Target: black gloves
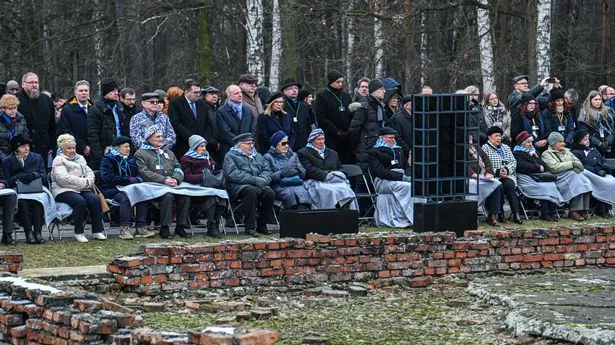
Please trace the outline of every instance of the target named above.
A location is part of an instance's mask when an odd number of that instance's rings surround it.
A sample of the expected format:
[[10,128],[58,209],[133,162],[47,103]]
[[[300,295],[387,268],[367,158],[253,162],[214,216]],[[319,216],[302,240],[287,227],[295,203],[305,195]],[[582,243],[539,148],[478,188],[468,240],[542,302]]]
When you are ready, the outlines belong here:
[[291,168],[291,169],[284,170],[280,173],[280,177],[284,178],[285,177],[289,177],[300,174],[300,172],[299,170],[295,168]]
[[28,184],[30,183],[38,177],[36,173],[30,172],[23,172],[17,179],[26,184]]

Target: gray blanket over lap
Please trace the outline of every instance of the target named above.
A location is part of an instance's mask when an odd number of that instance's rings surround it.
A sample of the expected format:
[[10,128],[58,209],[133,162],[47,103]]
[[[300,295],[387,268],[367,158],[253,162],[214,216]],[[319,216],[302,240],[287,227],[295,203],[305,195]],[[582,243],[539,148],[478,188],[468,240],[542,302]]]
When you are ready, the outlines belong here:
[[601,177],[591,172],[587,169],[585,169],[582,174],[588,179],[591,185],[592,196],[596,199],[603,202],[607,203],[611,205],[615,205],[615,179],[612,175],[608,175]]
[[477,189],[477,182],[475,178],[469,179],[469,191],[472,195],[466,196],[465,200],[470,200],[477,201],[478,206],[482,205],[487,198],[501,185],[501,182],[495,179],[488,180],[484,179],[484,175],[481,175],[478,184],[478,192]]
[[413,202],[411,183],[408,182],[385,180],[386,179],[374,178],[374,186],[377,193],[377,199],[375,216],[378,225],[385,225],[391,227],[397,227],[401,228],[413,225]]
[[[43,192],[37,193],[26,193],[18,194],[18,199],[27,200],[33,200],[41,203],[44,209],[45,215],[45,225],[49,228],[54,219],[58,217],[60,221],[64,218],[58,216],[57,207],[60,204],[56,204],[55,200],[53,196],[49,190],[45,187],[43,187]],[[69,210],[65,210],[72,214],[72,209],[69,208]],[[67,206],[66,204],[61,204]]]
[[184,182],[182,182],[178,187],[172,187],[162,184],[151,182],[144,182],[122,186],[117,186],[118,190],[124,192],[132,205],[141,202],[156,199],[168,193],[193,197],[216,196],[228,200],[228,195],[226,190],[204,187]]
[[558,206],[563,206],[567,202],[560,192],[555,182],[537,182],[530,176],[526,174],[521,174],[517,173],[517,183],[522,194],[531,199],[550,201]]
[[351,200],[353,200],[350,206],[351,209],[358,210],[358,205],[355,194],[347,182],[343,182],[329,183],[310,179],[303,182],[308,191],[312,200],[312,209],[331,209],[336,208],[337,203],[344,204]]
[[557,180],[554,182],[566,203],[575,197],[584,193],[591,192],[591,184],[587,177],[582,173],[576,173],[572,170],[570,170],[565,172],[557,174]]

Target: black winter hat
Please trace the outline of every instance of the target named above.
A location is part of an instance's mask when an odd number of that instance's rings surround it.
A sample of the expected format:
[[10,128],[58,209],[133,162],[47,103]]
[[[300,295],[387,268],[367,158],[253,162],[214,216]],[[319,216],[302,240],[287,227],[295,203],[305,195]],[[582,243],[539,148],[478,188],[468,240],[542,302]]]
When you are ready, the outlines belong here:
[[266,104],[268,104],[272,103],[275,99],[279,98],[284,97],[284,94],[282,92],[278,91],[270,95],[270,97],[268,99]]
[[384,88],[384,84],[378,79],[374,79],[370,81],[368,85],[368,91],[370,94],[375,91],[381,88]]
[[290,78],[286,78],[288,79],[284,80],[280,88],[281,92],[282,91],[288,87],[295,85],[296,86],[300,89],[302,86],[303,85],[295,80],[296,79]]
[[101,94],[103,97],[108,93],[115,89],[119,89],[117,83],[111,78],[104,78],[101,82]]
[[412,94],[407,94],[403,96],[402,103],[403,104],[407,103],[412,101]]
[[113,141],[113,146],[116,147],[121,145],[125,143],[132,143],[131,138],[127,136],[117,136]]
[[32,144],[32,140],[28,137],[26,136],[22,133],[18,133],[10,140],[9,145],[9,149],[11,152],[15,152],[19,146],[26,144]]
[[311,94],[311,91],[306,89],[300,89],[298,93],[298,99],[301,101],[305,101],[303,100]]
[[580,143],[580,142],[586,135],[590,134],[589,131],[583,128],[576,130],[573,135],[573,143]]
[[396,130],[390,127],[386,127],[386,126],[380,129],[378,133],[379,136],[390,135],[397,135],[398,133]]
[[517,76],[513,78],[512,79],[512,83],[515,84],[520,81],[524,79],[527,81],[528,79],[529,81],[529,77],[526,75],[520,75],[518,76]]
[[327,81],[328,81],[327,85],[329,85],[331,84],[337,80],[344,77],[340,72],[335,70],[332,70],[327,73]]
[[502,136],[503,132],[503,129],[501,127],[497,126],[492,126],[488,128],[486,134],[487,132],[487,136],[490,136],[495,133],[500,133]]
[[523,93],[521,96],[521,104],[524,104],[530,101],[535,100],[535,97],[532,95],[528,93]]
[[558,99],[565,99],[565,93],[562,89],[558,88],[555,88],[550,91],[548,102],[553,102]]
[[238,135],[233,138],[233,142],[236,144],[238,143],[254,141],[254,138],[252,134],[248,132],[249,133],[243,133]]

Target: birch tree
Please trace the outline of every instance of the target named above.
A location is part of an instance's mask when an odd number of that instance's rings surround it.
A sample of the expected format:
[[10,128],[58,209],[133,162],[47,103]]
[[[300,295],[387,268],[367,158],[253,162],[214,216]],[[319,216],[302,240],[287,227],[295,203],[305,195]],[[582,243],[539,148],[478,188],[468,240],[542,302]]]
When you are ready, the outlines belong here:
[[538,18],[537,19],[537,33],[536,56],[537,76],[539,80],[550,75],[550,62],[551,28],[551,10],[552,0],[539,0],[537,7]]
[[[353,78],[352,61],[355,39],[355,29],[354,16],[347,16],[347,28],[346,53],[345,62],[346,76],[349,78]],[[354,8],[355,0],[349,0],[348,8],[348,12],[351,12]],[[352,86],[349,81],[348,86],[351,93],[352,91]]]
[[428,61],[427,50],[427,45],[426,22],[426,12],[422,10],[421,15],[421,19],[420,26],[421,30],[420,37],[420,82],[421,86],[425,85],[427,79],[427,75],[426,70]]
[[[477,22],[479,41],[480,62],[483,87],[483,91],[496,91],[496,86],[494,82],[494,66],[492,45],[493,45],[491,33],[491,25],[489,15],[489,11],[480,7],[477,7]],[[487,6],[488,4],[488,0],[479,0],[481,4]]]
[[279,81],[279,77],[280,63],[282,52],[282,35],[280,21],[280,15],[279,0],[272,0],[272,45],[270,67],[269,82],[269,86],[271,90],[278,90]]
[[259,83],[262,81],[264,68],[263,37],[263,6],[261,0],[246,0],[246,30],[247,34],[246,55],[247,65],[249,73],[255,75],[258,79]]
[[378,17],[381,15],[382,7],[380,0],[376,0],[374,3],[374,11],[377,16],[374,16],[374,27],[373,25],[374,33],[375,61],[374,74],[376,78],[383,78],[384,74],[384,66],[383,62],[384,52],[383,45],[384,47],[384,41],[382,29],[382,20]]

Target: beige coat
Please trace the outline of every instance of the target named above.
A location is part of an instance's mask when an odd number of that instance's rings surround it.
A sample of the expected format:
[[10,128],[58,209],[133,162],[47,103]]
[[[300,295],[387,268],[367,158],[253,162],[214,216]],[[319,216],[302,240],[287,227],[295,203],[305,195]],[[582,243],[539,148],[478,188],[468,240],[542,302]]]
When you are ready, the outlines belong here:
[[77,154],[77,159],[73,160],[69,159],[63,155],[59,155],[54,158],[51,171],[52,193],[54,197],[62,193],[69,191],[80,193],[81,191],[92,190],[95,182],[95,178],[94,173],[90,167],[89,168],[83,156]]

